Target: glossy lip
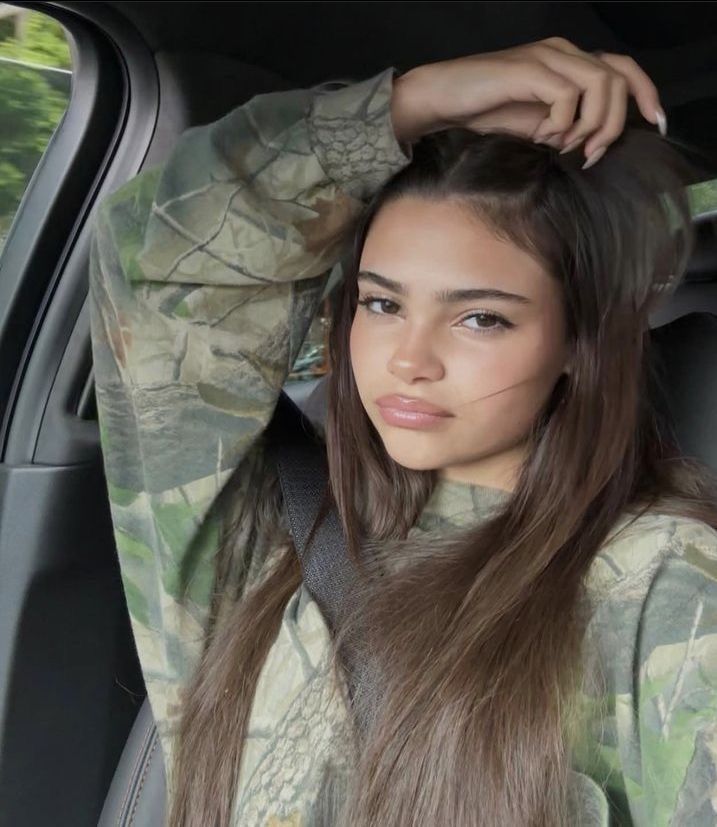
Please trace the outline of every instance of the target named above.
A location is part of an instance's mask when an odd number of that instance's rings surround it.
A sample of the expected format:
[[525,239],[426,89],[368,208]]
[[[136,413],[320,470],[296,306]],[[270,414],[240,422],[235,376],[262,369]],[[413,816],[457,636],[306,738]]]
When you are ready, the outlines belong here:
[[444,423],[451,417],[417,412],[399,410],[395,408],[379,407],[380,414],[387,424],[405,428],[418,429],[431,428],[437,425]]
[[453,416],[448,411],[418,398],[398,395],[387,395],[374,400],[379,408],[396,410],[402,412],[406,412],[424,414],[428,414],[439,417],[448,417]]

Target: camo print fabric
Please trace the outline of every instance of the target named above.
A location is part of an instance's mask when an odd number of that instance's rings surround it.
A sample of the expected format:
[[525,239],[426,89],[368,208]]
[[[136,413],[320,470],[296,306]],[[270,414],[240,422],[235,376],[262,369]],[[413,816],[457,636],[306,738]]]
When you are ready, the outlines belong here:
[[[168,771],[171,765],[180,694],[196,666],[209,625],[211,595],[220,594],[220,613],[265,574],[281,547],[253,529],[256,506],[267,473],[261,437],[321,299],[329,275],[345,250],[347,229],[371,194],[411,160],[411,149],[397,144],[389,117],[394,68],[368,79],[258,95],[214,123],[183,132],[165,164],[147,169],[102,201],[96,214],[90,261],[90,316],[101,443],[116,544],[134,636]],[[647,513],[605,545],[592,567],[589,585],[595,608],[587,637],[592,682],[585,692],[585,738],[575,756],[572,825],[717,825],[717,533],[700,523]],[[260,675],[233,813],[237,827],[327,825],[351,767],[342,747],[348,742],[346,707],[328,669],[329,633],[317,606],[302,585],[287,603],[280,631]],[[494,489],[442,481],[413,529],[417,533],[446,530],[485,518],[507,493]],[[219,565],[219,533],[227,521],[230,483],[235,544],[233,557]],[[605,708],[601,723],[593,711]]]

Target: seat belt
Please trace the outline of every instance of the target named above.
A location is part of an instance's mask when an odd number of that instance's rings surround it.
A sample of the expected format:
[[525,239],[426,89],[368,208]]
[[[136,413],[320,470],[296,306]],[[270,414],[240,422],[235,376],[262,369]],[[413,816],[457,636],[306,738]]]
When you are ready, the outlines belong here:
[[[289,529],[298,554],[305,586],[321,610],[331,631],[336,631],[342,609],[348,605],[348,592],[357,575],[353,561],[349,557],[346,539],[339,516],[329,497],[329,478],[325,444],[308,418],[286,393],[281,390],[273,418],[266,430],[267,448],[277,467]],[[355,681],[361,667],[352,649],[348,647],[342,654],[349,676],[349,693],[353,699]],[[315,532],[313,540],[309,545],[310,533],[316,519],[324,512]],[[358,721],[360,727],[366,722]]]
[[[290,532],[300,560],[305,585],[321,609],[333,631],[337,625],[340,608],[355,574],[348,552],[342,525],[335,508],[329,508],[328,490],[329,478],[324,444],[310,420],[283,390],[279,398],[273,420],[266,431],[269,448],[277,468]],[[312,545],[308,544],[310,532],[315,520],[323,509],[326,514],[318,527]]]

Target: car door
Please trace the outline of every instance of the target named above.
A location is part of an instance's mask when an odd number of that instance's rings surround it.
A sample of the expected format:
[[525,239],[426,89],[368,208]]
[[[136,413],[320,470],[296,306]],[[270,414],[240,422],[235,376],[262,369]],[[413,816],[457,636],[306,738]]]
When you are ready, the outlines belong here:
[[[20,57],[4,61],[17,72],[40,71],[36,63],[55,59],[40,19],[58,21],[71,54],[66,108],[6,218],[7,233],[0,263],[0,394],[2,433],[0,468],[0,759],[0,825],[95,825],[120,755],[145,694],[128,619],[112,531],[94,401],[87,296],[87,270],[94,206],[144,167],[160,162],[181,130],[218,117],[255,94],[288,86],[281,77],[230,58],[203,54],[198,61],[150,52],[137,28],[108,4],[21,3],[0,5],[0,55],[11,53],[1,21],[19,17],[33,44]],[[297,400],[307,398],[325,367],[325,326],[318,317],[287,388]],[[31,96],[17,95],[16,112],[31,108]]]
[[[144,692],[131,637],[114,549],[93,404],[88,316],[86,306],[88,249],[93,208],[101,194],[135,172],[145,155],[156,119],[158,100],[154,68],[135,32],[108,21],[109,38],[94,22],[54,4],[3,4],[0,10],[0,68],[4,142],[0,178],[0,226],[3,232],[0,265],[0,717],[0,823],[4,825],[95,824],[116,762]],[[121,54],[133,55],[130,67]]]

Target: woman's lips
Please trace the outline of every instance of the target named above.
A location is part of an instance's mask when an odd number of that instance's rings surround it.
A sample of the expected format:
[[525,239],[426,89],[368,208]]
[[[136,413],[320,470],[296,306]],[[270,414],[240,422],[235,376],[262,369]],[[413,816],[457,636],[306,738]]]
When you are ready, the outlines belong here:
[[434,426],[443,423],[453,415],[448,412],[421,399],[391,395],[378,398],[376,402],[383,419],[389,424],[396,425],[400,427],[420,429]]

